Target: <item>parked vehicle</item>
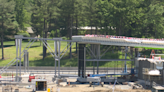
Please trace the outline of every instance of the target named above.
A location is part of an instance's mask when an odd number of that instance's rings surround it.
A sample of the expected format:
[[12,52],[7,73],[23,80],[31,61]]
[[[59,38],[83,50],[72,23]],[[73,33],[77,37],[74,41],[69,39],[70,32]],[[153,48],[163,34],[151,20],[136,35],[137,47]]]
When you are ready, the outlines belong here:
[[28,82],[31,82],[33,78],[34,80],[35,78],[35,77],[33,73],[30,73],[29,76]]

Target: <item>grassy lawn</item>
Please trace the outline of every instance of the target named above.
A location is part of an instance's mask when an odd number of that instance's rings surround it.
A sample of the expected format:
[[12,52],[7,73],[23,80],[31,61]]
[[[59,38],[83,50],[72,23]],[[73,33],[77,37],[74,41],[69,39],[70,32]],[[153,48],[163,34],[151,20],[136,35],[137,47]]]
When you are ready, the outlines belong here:
[[[51,55],[47,49],[47,56],[44,61],[42,58],[42,54],[43,48],[44,47],[40,46],[40,42],[38,41],[39,42],[34,42],[34,43],[28,51],[29,53],[29,58],[30,66],[54,66],[54,60],[52,56]],[[4,52],[5,60],[0,60],[0,66],[3,66],[9,63],[10,61],[16,57],[16,47],[13,45],[15,44],[14,41],[6,41],[8,42],[4,42]],[[61,60],[61,67],[76,67],[78,66],[78,62],[77,55],[75,52],[76,51],[75,44],[74,42],[74,45],[72,47],[72,59],[69,59],[69,49],[68,51]],[[124,54],[121,54],[123,53],[119,51],[118,53],[110,51],[109,51],[101,58],[106,59],[125,59]],[[102,67],[123,67],[124,62],[120,61],[112,61],[110,62],[99,62],[101,68]],[[63,50],[66,45],[67,47],[67,42],[61,42],[61,51]],[[52,41],[48,41],[48,43],[54,51],[54,42]],[[22,52],[24,48],[25,48],[28,43],[28,42],[23,41],[22,44]],[[94,64],[91,62],[87,62],[87,67],[90,67]],[[130,63],[132,62],[127,61],[127,63],[129,67],[131,66]],[[0,58],[2,57],[2,53],[0,53]],[[0,47],[0,52],[2,52],[2,50]],[[86,58],[90,58],[88,54],[87,55],[88,57]],[[22,57],[22,61],[23,63],[23,59]],[[129,59],[129,57],[126,58]],[[66,52],[66,49],[65,50]],[[96,66],[96,63],[95,64]]]

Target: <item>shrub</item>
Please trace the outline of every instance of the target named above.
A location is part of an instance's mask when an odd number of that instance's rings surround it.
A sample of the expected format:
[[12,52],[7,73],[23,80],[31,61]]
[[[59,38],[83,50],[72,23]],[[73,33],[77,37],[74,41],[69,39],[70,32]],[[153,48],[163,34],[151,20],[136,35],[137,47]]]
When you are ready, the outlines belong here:
[[30,37],[30,34],[26,31],[20,31],[16,34],[19,35],[23,35],[25,37]]
[[62,37],[63,40],[67,40],[67,37]]

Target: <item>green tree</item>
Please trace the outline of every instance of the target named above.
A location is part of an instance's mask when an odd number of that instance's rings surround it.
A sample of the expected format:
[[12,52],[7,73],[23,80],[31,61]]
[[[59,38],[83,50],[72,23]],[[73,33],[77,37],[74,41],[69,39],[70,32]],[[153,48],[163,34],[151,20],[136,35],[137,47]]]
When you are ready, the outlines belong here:
[[[64,26],[64,32],[69,39],[71,40],[72,38],[72,34],[73,22],[74,18],[75,6],[75,1],[77,0],[60,0],[60,4],[59,9],[60,9],[59,13],[60,15],[59,19],[61,19],[61,24],[63,28]],[[71,51],[71,47],[70,50],[70,59],[72,56]]]
[[94,23],[95,24],[94,20],[95,22],[96,15],[97,11],[96,13],[97,9],[96,7],[97,5],[95,0],[85,0],[84,4],[85,2],[85,7],[84,5],[85,9],[85,12],[86,16],[85,14],[87,21],[88,19],[87,23],[88,21],[87,25],[91,26],[91,30],[91,34],[93,34],[92,30],[93,31],[92,27],[95,27]]
[[25,30],[26,25],[28,24],[30,20],[29,13],[26,8],[26,7],[30,7],[25,5],[29,5],[27,1],[28,0],[15,0],[16,5],[15,5],[16,19],[17,23],[18,21],[19,27],[19,28]]
[[[78,35],[78,27],[82,26],[81,23],[82,18],[84,14],[84,1],[82,0],[75,0],[74,7],[75,8],[74,11],[74,16],[73,14],[74,18],[75,22],[74,20],[75,24],[75,32],[76,30],[75,35]],[[76,54],[77,52],[77,41],[76,43]]]
[[119,35],[132,36],[132,31],[133,33],[136,29],[135,25],[137,24],[138,20],[140,20],[138,16],[142,16],[141,14],[140,7],[139,7],[141,3],[142,5],[143,1],[144,0],[123,0],[125,1],[121,0],[112,0],[109,2],[111,7],[110,6],[111,13],[110,11],[110,15],[113,15],[110,18],[112,22],[113,27],[116,28],[116,35]]
[[[35,0],[31,2],[32,4],[32,13],[33,19],[35,18],[36,20],[32,20],[32,24],[33,28],[39,32],[40,34],[39,30],[42,30],[43,28],[42,35],[43,33],[43,38],[47,38],[47,33],[51,31],[51,27],[53,22],[52,21],[52,17],[53,19],[55,15],[56,1],[59,1],[57,0]],[[47,49],[44,45],[43,48],[43,61],[46,56],[46,51]],[[39,25],[39,27],[43,27],[41,29],[37,29],[37,27],[36,29],[37,25]]]
[[143,24],[145,25],[144,27],[146,35],[146,37],[150,37],[159,38],[163,37],[164,32],[163,31],[164,25],[164,21],[163,23],[164,19],[163,15],[164,13],[164,8],[163,10],[164,6],[161,4],[160,0],[154,0],[148,1],[150,0],[145,0],[145,13],[144,20]]
[[12,31],[16,31],[14,29],[16,28],[17,24],[16,20],[15,22],[14,14],[15,16],[14,12],[15,2],[12,0],[9,1],[5,0],[0,0],[0,28],[1,26],[0,31],[1,40],[2,54],[2,59],[4,59],[4,55],[3,44],[3,42],[4,37],[7,33],[8,35],[12,34],[16,34]]

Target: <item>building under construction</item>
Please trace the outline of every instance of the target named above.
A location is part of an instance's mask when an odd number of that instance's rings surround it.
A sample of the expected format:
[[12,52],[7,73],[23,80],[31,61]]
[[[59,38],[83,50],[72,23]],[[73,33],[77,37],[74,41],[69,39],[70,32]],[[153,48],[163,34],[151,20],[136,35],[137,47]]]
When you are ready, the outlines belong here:
[[[20,83],[21,79],[21,68],[22,67],[17,64],[21,65],[21,58],[24,58],[24,64],[25,70],[29,71],[28,70],[29,64],[28,50],[35,41],[38,40],[42,41],[44,45],[48,50],[54,59],[55,63],[54,77],[53,80],[56,80],[56,78],[71,77],[71,75],[64,75],[60,74],[60,60],[63,56],[76,41],[78,44],[78,70],[77,81],[80,82],[89,82],[86,77],[99,77],[101,78],[101,82],[115,82],[116,80],[119,82],[126,82],[130,81],[128,77],[133,77],[137,78],[146,82],[150,82],[151,85],[154,85],[151,83],[155,82],[162,85],[164,84],[163,74],[163,61],[160,57],[156,57],[151,53],[153,57],[149,58],[139,57],[138,53],[139,53],[138,47],[139,48],[163,48],[164,46],[164,40],[162,39],[150,39],[136,38],[120,36],[102,35],[94,35],[76,36],[72,36],[72,40],[64,40],[61,38],[55,38],[51,39],[43,38],[35,38],[25,37],[17,35],[16,37],[15,35],[16,43],[16,58],[14,59],[8,64],[2,68],[1,73],[1,74],[6,71],[9,67],[15,63],[16,63],[16,72],[15,81]],[[113,73],[101,73],[100,70],[99,66],[101,62],[108,62],[110,61],[120,61],[124,62],[124,69],[120,72],[115,72],[114,73],[115,69],[114,67]],[[124,48],[125,57],[122,59],[114,59],[110,58],[106,59],[103,59],[102,56],[106,54],[111,47],[112,46],[116,46],[119,48]],[[86,70],[87,72],[86,63],[87,62],[93,62],[93,71],[92,73],[87,75]],[[25,47],[23,51],[21,49],[22,39],[28,39],[30,40],[26,47]],[[65,48],[61,51],[61,41],[64,41],[69,42]],[[47,40],[55,41],[54,42],[54,50],[52,50],[52,49],[48,43]],[[131,61],[131,67],[130,71],[127,70],[127,61]],[[100,49],[102,45],[106,47],[104,51]],[[89,60],[86,56],[86,54],[89,54],[91,58]],[[129,59],[128,60],[127,55],[129,55]],[[108,77],[110,76],[117,76],[115,77]],[[66,47],[67,49],[65,52]],[[57,66],[58,63],[58,68]]]

